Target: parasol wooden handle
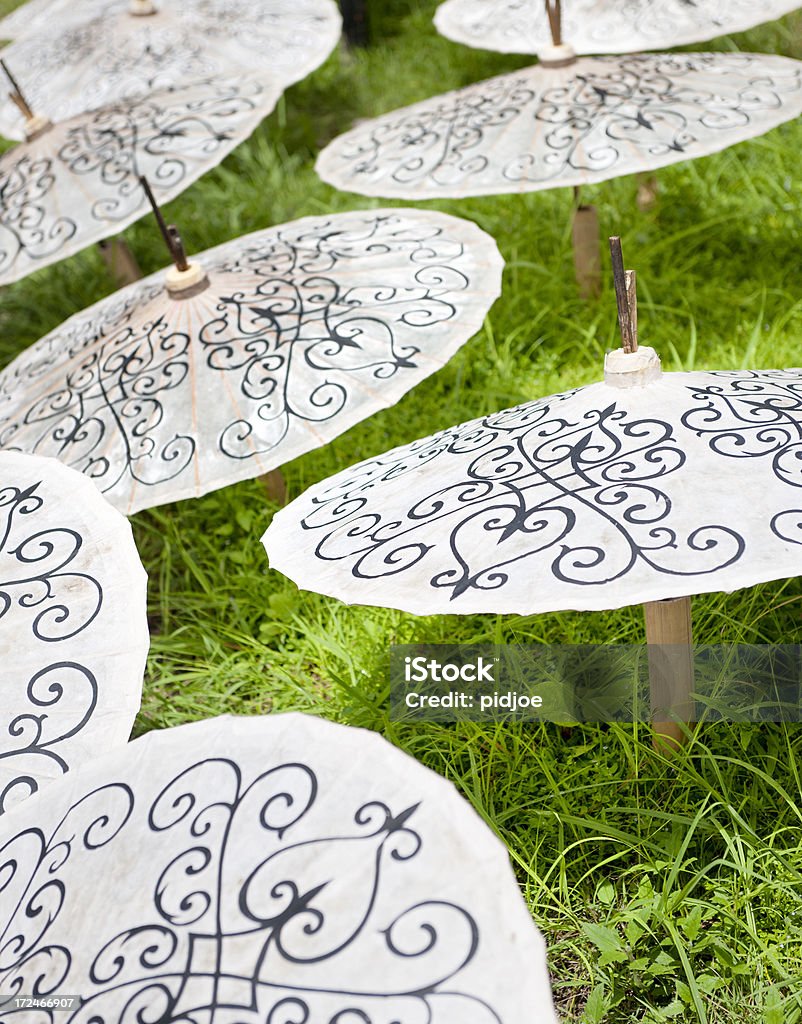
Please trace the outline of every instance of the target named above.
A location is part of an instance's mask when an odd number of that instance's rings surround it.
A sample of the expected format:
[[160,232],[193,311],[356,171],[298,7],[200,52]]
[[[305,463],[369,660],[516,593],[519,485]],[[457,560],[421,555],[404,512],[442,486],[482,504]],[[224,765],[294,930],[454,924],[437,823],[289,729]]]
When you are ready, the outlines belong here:
[[116,238],[101,240],[98,244],[102,258],[108,269],[116,285],[122,287],[141,279],[143,275],[134,255],[124,239],[117,237]]
[[599,222],[596,207],[591,205],[584,205],[580,203],[579,189],[574,188],[575,205],[572,229],[572,235],[575,275],[581,297],[585,299],[599,298],[602,278],[601,263]]
[[691,696],[694,682],[691,605],[690,597],[643,603],[648,653],[652,724],[655,734],[653,741],[655,749],[665,752],[675,753],[686,740],[686,733],[679,724],[694,722],[695,705]]
[[644,211],[650,210],[656,205],[659,195],[659,185],[658,180],[655,174],[650,172],[642,172],[637,175],[638,185],[636,199],[636,203],[639,210]]
[[282,473],[281,469],[274,469],[259,476],[268,498],[272,502],[280,506],[284,506],[287,501],[287,488],[285,479]]

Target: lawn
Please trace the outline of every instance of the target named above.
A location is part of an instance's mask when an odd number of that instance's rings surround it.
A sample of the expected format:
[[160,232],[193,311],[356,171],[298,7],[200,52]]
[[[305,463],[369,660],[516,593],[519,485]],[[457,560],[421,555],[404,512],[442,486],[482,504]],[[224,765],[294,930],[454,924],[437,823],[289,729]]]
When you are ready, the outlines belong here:
[[[152,642],[137,733],[219,714],[301,710],[374,730],[453,782],[507,845],[532,915],[547,938],[555,998],[565,1021],[613,1024],[635,1021],[792,1023],[802,1019],[802,727],[706,725],[676,761],[656,756],[643,726],[400,724],[388,718],[387,654],[390,643],[638,643],[645,637],[641,609],[534,616],[417,617],[393,611],[353,606],[301,591],[269,567],[259,540],[276,509],[256,480],[206,496],[138,514],[131,522],[148,574]],[[621,234],[628,265],[638,269],[640,340],[658,349],[667,370],[791,367],[802,363],[802,177],[802,124],[795,123],[711,157],[660,171],[658,204],[644,214],[636,205],[637,181],[627,177],[586,191],[598,208],[603,234]],[[571,190],[419,204],[471,219],[496,238],[506,262],[503,292],[480,331],[445,368],[388,409],[284,468],[291,496],[353,462],[466,419],[601,378],[604,351],[619,344],[611,280],[598,301],[580,300],[574,280],[570,236]],[[472,50],[439,38],[431,22],[435,0],[375,0],[371,6],[375,46],[361,53],[338,49],[319,71],[289,91],[252,138],[167,208],[191,253],[239,234],[307,215],[383,205],[323,185],[312,168],[317,151],[354,121],[528,63],[526,58]],[[95,247],[0,292],[0,365],[75,312],[114,289]],[[699,642],[800,643],[801,585],[794,579],[694,600],[694,634]],[[758,50],[802,58],[802,12],[756,30],[688,49]],[[145,273],[166,263],[161,241],[149,217],[125,232]]]

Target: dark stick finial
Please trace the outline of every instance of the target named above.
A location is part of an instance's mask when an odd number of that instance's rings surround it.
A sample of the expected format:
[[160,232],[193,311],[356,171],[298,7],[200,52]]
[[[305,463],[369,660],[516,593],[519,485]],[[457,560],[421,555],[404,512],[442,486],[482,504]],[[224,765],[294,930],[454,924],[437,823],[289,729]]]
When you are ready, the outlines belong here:
[[628,353],[636,352],[638,346],[637,333],[637,308],[635,290],[635,271],[625,271],[620,236],[611,236],[609,241],[620,331],[624,351]]
[[9,94],[11,99],[26,119],[30,120],[35,116],[33,111],[26,99],[17,81],[4,60],[0,59],[0,65],[8,80],[13,90]]
[[562,45],[561,18],[561,0],[545,0],[546,10],[549,22],[553,45],[556,47]]
[[171,241],[175,264],[178,270],[183,272],[188,270],[189,266],[181,236],[176,226],[171,224],[167,228]]
[[140,174],[139,180],[150,204],[158,225],[171,257],[179,271],[187,271],[188,264],[180,235],[175,225],[168,225],[165,221],[161,211],[145,176]]

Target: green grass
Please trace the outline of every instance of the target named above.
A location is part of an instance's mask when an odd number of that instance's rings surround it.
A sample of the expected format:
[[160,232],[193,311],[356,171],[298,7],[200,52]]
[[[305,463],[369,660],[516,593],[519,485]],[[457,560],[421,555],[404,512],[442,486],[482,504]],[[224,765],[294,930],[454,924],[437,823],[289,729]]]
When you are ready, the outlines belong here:
[[[555,996],[566,1021],[613,1024],[636,1021],[793,1023],[802,1019],[802,795],[799,770],[802,730],[793,726],[706,726],[679,759],[670,763],[652,753],[649,733],[636,726],[579,726],[567,733],[552,725],[401,725],[388,720],[386,658],[389,643],[423,641],[571,643],[643,641],[643,622],[637,607],[607,613],[417,618],[394,611],[350,607],[298,589],[269,568],[258,540],[274,512],[257,481],[133,517],[134,530],[148,574],[152,645],[137,733],[225,712],[249,714],[298,709],[373,729],[452,780],[506,842],[535,920],[548,938]],[[621,233],[628,264],[638,269],[640,338],[661,352],[666,369],[794,366],[802,363],[802,297],[798,288],[802,239],[801,124],[791,124],[714,156],[659,172],[659,204],[647,214],[636,209],[636,180],[627,177],[586,191],[599,210],[603,233]],[[556,190],[539,194],[422,204],[472,219],[496,237],[507,263],[504,292],[481,330],[443,370],[386,411],[284,468],[292,495],[350,463],[464,419],[599,378],[604,350],[617,344],[611,285],[598,302],[582,302],[574,285],[569,222],[571,192]],[[386,0],[372,5],[376,47],[362,53],[336,52],[320,70],[290,91],[252,139],[167,208],[194,251],[247,231],[309,214],[381,205],[325,186],[312,171],[316,151],[353,121],[526,63],[526,59],[469,50],[438,37],[431,23],[434,0]],[[4,363],[67,316],[114,289],[94,248],[0,293],[0,362]],[[698,641],[801,642],[802,586],[795,579],[694,601],[695,634]],[[802,57],[802,15],[693,49],[756,49]],[[125,233],[145,271],[164,264],[163,247],[147,219]]]

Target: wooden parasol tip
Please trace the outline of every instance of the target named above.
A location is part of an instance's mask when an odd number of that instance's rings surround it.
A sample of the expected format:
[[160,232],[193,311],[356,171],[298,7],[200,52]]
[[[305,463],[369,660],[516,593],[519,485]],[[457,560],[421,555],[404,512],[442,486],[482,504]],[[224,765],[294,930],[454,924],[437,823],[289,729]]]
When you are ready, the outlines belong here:
[[549,23],[553,46],[559,48],[562,44],[561,3],[561,0],[545,0],[546,11]]
[[4,60],[0,59],[0,65],[11,86],[9,97],[25,119],[24,132],[26,141],[30,142],[42,135],[53,126],[49,119],[35,114],[17,82]]
[[175,225],[166,223],[145,175],[140,175],[139,180],[150,204],[164,240],[174,264],[174,268],[169,268],[166,275],[166,286],[169,293],[176,298],[189,298],[206,289],[210,283],[201,263],[188,261],[182,239],[178,229]]
[[189,268],[184,248],[179,231],[175,225],[167,225],[147,179],[144,175],[140,175],[139,180],[154,214],[161,233],[169,252],[170,256],[178,270],[184,272]]
[[551,46],[543,46],[537,50],[540,66],[553,69],[564,68],[575,63],[577,59],[577,54],[573,47],[563,42],[561,0],[545,0],[547,15],[551,34],[552,42]]
[[171,242],[172,251],[176,268],[182,272],[188,271],[189,267],[183,242],[180,233],[175,225],[169,224],[167,229]]
[[618,319],[622,340],[622,346],[625,352],[630,353],[636,352],[638,347],[637,328],[636,276],[634,271],[625,271],[620,236],[610,236],[609,241],[618,315]]
[[30,105],[27,101],[17,81],[8,66],[2,58],[0,58],[0,65],[8,80],[11,86],[11,90],[9,96],[13,102],[27,120],[32,120],[35,116],[33,111]]

